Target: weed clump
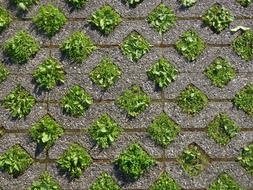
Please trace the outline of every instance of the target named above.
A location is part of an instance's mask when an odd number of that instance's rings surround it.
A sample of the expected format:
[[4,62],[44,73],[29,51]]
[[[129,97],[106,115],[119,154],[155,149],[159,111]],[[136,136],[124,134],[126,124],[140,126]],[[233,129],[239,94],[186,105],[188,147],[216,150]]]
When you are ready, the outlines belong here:
[[77,9],[81,9],[88,1],[89,0],[65,0],[68,4]]
[[0,63],[0,84],[7,79],[8,75],[9,75],[9,71],[8,70],[4,65]]
[[116,183],[116,182],[110,175],[106,173],[102,173],[91,186],[89,189],[90,190],[99,190],[103,189],[108,190],[121,190],[120,186]]
[[249,145],[244,147],[242,151],[240,157],[239,155],[238,160],[242,166],[246,170],[252,175],[253,175],[253,144],[249,144]]
[[181,190],[181,188],[167,173],[163,173],[159,178],[149,189],[150,190]]
[[12,21],[12,18],[9,12],[4,8],[0,6],[0,33],[9,26]]

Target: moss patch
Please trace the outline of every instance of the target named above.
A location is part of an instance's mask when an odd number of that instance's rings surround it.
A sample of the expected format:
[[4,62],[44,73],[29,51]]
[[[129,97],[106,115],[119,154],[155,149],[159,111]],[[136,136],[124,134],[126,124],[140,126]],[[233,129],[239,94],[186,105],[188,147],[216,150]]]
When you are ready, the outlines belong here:
[[152,123],[148,128],[148,132],[153,140],[158,144],[164,147],[168,146],[176,137],[179,133],[181,129],[180,128],[173,120],[168,117],[166,113],[162,113],[154,119]]
[[182,110],[183,111],[189,114],[194,115],[198,113],[207,106],[208,102],[208,98],[207,97],[204,93],[194,86],[192,85],[188,85],[185,90],[182,91],[177,99],[177,102],[179,106]]
[[132,117],[136,117],[137,116],[145,110],[149,105],[151,100],[149,96],[138,86],[135,85],[128,89],[118,98],[117,97],[116,103],[118,106],[126,111],[127,111],[128,115]]
[[131,144],[126,150],[124,150],[114,162],[119,168],[120,171],[125,175],[129,177],[134,180],[136,180],[145,172],[152,166],[155,164],[155,160],[143,150],[139,144],[133,143],[135,144]]
[[185,31],[181,36],[179,40],[176,43],[176,47],[177,51],[183,55],[188,61],[193,61],[197,59],[203,52],[206,46],[205,42],[204,42],[196,32],[189,30],[190,31]]
[[205,75],[211,80],[212,84],[220,88],[222,88],[230,82],[236,76],[236,72],[235,71],[229,62],[225,59],[221,57],[218,57],[209,65],[205,71]]

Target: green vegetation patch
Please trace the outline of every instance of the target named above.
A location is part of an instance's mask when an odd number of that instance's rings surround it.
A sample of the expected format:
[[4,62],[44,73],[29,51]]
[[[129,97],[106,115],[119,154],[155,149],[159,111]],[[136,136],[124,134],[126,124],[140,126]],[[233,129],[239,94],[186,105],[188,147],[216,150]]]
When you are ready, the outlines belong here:
[[71,115],[71,116],[78,117],[83,115],[84,113],[89,107],[93,102],[93,98],[81,87],[77,85],[74,85],[74,86],[70,88],[66,95],[62,98],[62,104],[64,112],[65,112]]
[[83,7],[88,1],[89,0],[65,0],[68,4],[75,8],[79,9]]
[[207,97],[204,93],[194,86],[192,85],[188,85],[185,90],[182,91],[177,99],[177,102],[180,108],[185,112],[189,114],[194,115],[198,113],[207,106],[208,102],[208,98]]
[[176,79],[177,71],[175,67],[168,62],[165,58],[161,58],[151,66],[149,70],[147,72],[148,78],[155,82],[155,84],[161,88],[165,88],[166,87],[172,82]]
[[18,86],[6,96],[3,101],[3,106],[7,109],[9,109],[12,117],[15,118],[22,118],[29,114],[32,108],[35,104],[36,103],[36,99],[24,88],[20,85],[16,85]]
[[143,1],[144,0],[124,0],[125,4],[126,3],[131,7],[135,7]]
[[96,50],[96,46],[94,45],[92,41],[85,33],[81,32],[75,32],[60,46],[60,50],[65,54],[66,54],[69,59],[78,63],[80,63],[86,59],[87,59],[90,54],[95,50]]
[[71,177],[76,178],[81,176],[86,168],[91,164],[92,160],[90,156],[84,148],[77,144],[72,144],[63,154],[57,161],[57,163],[60,169],[63,171],[67,172],[70,176]]
[[234,180],[231,176],[226,173],[223,173],[219,175],[218,179],[211,183],[210,188],[209,186],[208,190],[222,190],[220,189],[225,190],[244,190],[244,188],[240,187],[239,183]]
[[39,30],[40,30],[48,36],[51,37],[58,33],[65,23],[66,23],[67,19],[65,16],[58,8],[51,4],[49,4],[41,6],[38,13],[33,19],[34,24],[36,25]]
[[0,84],[7,79],[8,75],[9,75],[9,71],[8,70],[4,65],[0,63]]
[[96,141],[97,144],[102,148],[108,148],[112,143],[116,141],[121,134],[122,132],[122,130],[119,124],[114,121],[108,114],[103,114],[98,120],[94,122],[88,130],[89,134],[91,135],[92,139]]
[[208,128],[208,135],[214,140],[218,143],[222,145],[225,145],[229,143],[233,137],[235,137],[240,130],[240,127],[231,119],[225,114],[222,113],[215,117],[214,120],[209,123]]
[[209,161],[207,155],[196,145],[192,144],[188,146],[190,147],[185,148],[180,156],[179,155],[178,161],[182,166],[185,171],[191,176],[196,176],[200,174],[204,169],[206,165],[207,165]]
[[240,5],[244,7],[248,7],[252,2],[252,0],[237,0],[238,3],[240,3]]
[[44,60],[42,64],[34,71],[32,75],[35,80],[35,81],[39,87],[46,90],[50,90],[52,89],[59,84],[60,84],[64,83],[65,73],[62,66],[60,64],[56,59],[52,58],[47,58],[49,59]]
[[220,57],[218,57],[209,65],[205,71],[205,75],[211,80],[212,84],[220,88],[222,88],[230,82],[236,76],[236,72],[229,62],[229,61],[224,58]]
[[119,168],[120,171],[125,175],[129,177],[134,180],[136,180],[150,168],[154,165],[155,165],[155,161],[150,155],[145,152],[139,144],[135,143],[133,144],[132,144],[125,150],[124,150],[114,162]]
[[253,116],[253,86],[252,84],[248,84],[236,94],[234,99],[233,101],[235,106],[240,109],[242,110],[251,116]]
[[243,60],[248,61],[252,61],[253,59],[253,35],[252,31],[248,30],[243,33],[243,34],[239,36],[234,40],[232,45],[234,50]]
[[4,43],[3,46],[4,53],[9,57],[12,62],[20,64],[26,62],[40,50],[40,46],[38,42],[30,35],[26,32],[25,31],[21,31],[17,33],[11,38]]
[[116,183],[116,182],[110,175],[106,173],[102,173],[91,186],[89,189],[90,190],[103,190],[101,189],[106,190],[121,190],[120,186]]
[[134,85],[129,89],[127,89],[118,99],[117,97],[116,103],[118,106],[126,111],[127,111],[128,115],[132,117],[135,117],[144,111],[149,105],[151,100],[150,97],[138,86]]
[[150,190],[181,190],[181,188],[167,173],[163,173],[159,178],[149,189]]
[[47,173],[49,172],[43,172],[39,179],[33,182],[31,186],[31,187],[28,188],[28,190],[62,190],[62,189],[58,183]]
[[0,138],[5,134],[5,130],[1,125],[0,128]]
[[242,150],[241,154],[238,158],[238,160],[242,166],[243,167],[252,175],[253,175],[253,144],[249,144],[249,145],[244,147]]
[[11,2],[12,3],[21,10],[23,11],[27,11],[30,7],[38,3],[40,1],[38,0],[10,0]]
[[228,27],[229,27],[230,23],[234,20],[234,16],[230,13],[230,11],[223,6],[217,3],[216,3],[209,8],[203,17],[203,22],[213,30],[214,32],[219,33]]
[[196,0],[180,0],[181,5],[185,7],[191,7],[198,1]]
[[103,34],[107,35],[113,31],[121,22],[122,21],[120,16],[112,7],[108,5],[105,5],[91,15],[91,18],[87,21],[90,23],[94,26]]
[[48,148],[52,146],[58,138],[62,136],[64,132],[64,131],[61,127],[53,118],[48,115],[46,115],[36,123],[35,123],[29,131],[29,133],[33,140],[44,147]]
[[205,42],[201,39],[198,33],[190,30],[188,30],[183,33],[180,38],[176,43],[176,47],[177,51],[183,55],[188,61],[193,61],[197,59],[203,52],[206,46]]
[[94,83],[100,87],[105,90],[112,86],[120,77],[122,73],[122,72],[119,67],[115,64],[114,64],[110,58],[103,58],[99,64],[93,69],[89,75],[91,79]]
[[136,32],[132,32],[123,42],[120,46],[123,53],[127,58],[134,62],[136,62],[144,55],[150,51],[151,47],[152,47],[150,43],[144,39],[141,35]]
[[156,30],[161,34],[166,32],[170,29],[176,24],[176,20],[177,20],[176,16],[172,9],[166,6],[162,3],[152,11],[149,15],[147,19],[149,24]]
[[0,169],[15,177],[16,177],[25,171],[33,162],[33,160],[29,154],[19,145],[15,145],[11,147],[2,154],[0,156]]
[[177,136],[181,130],[181,129],[172,119],[168,117],[166,113],[163,112],[153,120],[152,124],[148,127],[148,132],[153,140],[158,144],[164,147],[168,146]]
[[4,8],[0,6],[0,33],[9,26],[12,21],[12,18],[9,12]]

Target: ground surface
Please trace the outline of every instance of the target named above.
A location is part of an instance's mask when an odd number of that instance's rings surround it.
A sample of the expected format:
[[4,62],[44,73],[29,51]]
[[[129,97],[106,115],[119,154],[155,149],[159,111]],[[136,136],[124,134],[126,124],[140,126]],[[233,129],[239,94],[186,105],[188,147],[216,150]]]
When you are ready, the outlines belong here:
[[[19,144],[36,160],[19,178],[14,178],[4,172],[0,172],[0,184],[4,190],[26,189],[45,169],[65,190],[76,189],[87,189],[92,184],[102,171],[107,171],[125,189],[148,189],[163,171],[167,171],[174,180],[184,189],[207,189],[212,181],[216,179],[219,174],[225,171],[243,186],[248,189],[253,189],[253,182],[252,177],[236,160],[244,146],[253,141],[253,119],[242,111],[233,106],[232,100],[237,92],[248,83],[253,83],[253,62],[245,62],[233,51],[230,45],[239,33],[231,33],[230,29],[241,24],[252,28],[253,18],[253,6],[244,8],[234,1],[228,0],[201,0],[191,8],[182,10],[176,0],[145,0],[135,8],[130,8],[118,0],[109,0],[91,1],[81,10],[72,12],[63,0],[41,0],[39,4],[30,8],[28,13],[15,18],[9,27],[1,34],[0,39],[1,44],[20,30],[25,30],[38,39],[43,47],[35,57],[23,65],[6,64],[11,74],[0,86],[0,97],[1,101],[17,84],[20,84],[39,100],[25,119],[13,120],[6,109],[0,106],[0,125],[5,128],[5,133],[0,139],[0,154],[15,144]],[[131,142],[137,142],[157,161],[157,165],[153,167],[138,180],[134,182],[126,182],[110,162],[120,154]],[[55,161],[70,144],[76,142],[86,147],[93,160],[92,164],[79,179],[70,181],[64,176],[59,174]],[[88,126],[103,113],[108,113],[125,129],[123,135],[106,150],[101,151],[87,135],[83,133],[82,129]],[[48,150],[36,155],[36,144],[30,138],[27,132],[30,126],[47,113],[50,114],[65,130],[64,135]],[[48,56],[52,56],[60,60],[66,73],[66,82],[50,91],[40,93],[36,92],[31,73]],[[66,59],[62,60],[58,45],[74,31],[85,31],[98,47],[82,64],[72,64]],[[50,39],[38,33],[33,26],[31,19],[37,12],[40,5],[50,2],[60,8],[69,19],[60,32]],[[78,84],[94,97],[95,101],[82,117],[74,118],[63,114],[58,102],[72,84]],[[160,114],[163,110],[183,129],[176,139],[166,148],[162,148],[151,140],[146,130],[156,115]],[[152,99],[150,106],[142,113],[135,118],[129,119],[126,113],[115,104],[114,100],[126,89],[133,84],[138,84]],[[124,21],[107,37],[103,37],[97,30],[91,30],[85,19],[106,2],[116,9]],[[104,92],[94,85],[88,76],[90,72],[104,56],[110,56],[114,62],[121,68],[123,74],[113,87]],[[226,113],[241,127],[241,131],[237,134],[227,146],[219,145],[207,135],[207,124],[220,112]],[[186,146],[195,142],[209,157],[209,163],[201,174],[196,177],[191,177],[185,172],[176,160]],[[196,61],[188,62],[176,51],[174,46],[180,35],[187,29],[194,29],[208,45],[204,52]],[[204,69],[218,56],[227,57],[237,72],[236,77],[226,86],[222,89],[213,86],[203,73]],[[208,96],[208,105],[198,114],[193,117],[186,114],[175,104],[175,99],[188,84],[193,84]],[[220,2],[235,15],[235,19],[227,29],[218,34],[213,33],[209,28],[202,25],[201,17],[208,8],[215,2]],[[179,73],[173,83],[163,90],[157,90],[153,82],[147,79],[146,71],[153,63],[161,57],[167,58],[177,69]],[[130,32],[134,30],[138,32],[153,45],[151,51],[145,55],[136,63],[131,62],[121,52],[118,46]],[[178,18],[177,25],[163,35],[161,35],[149,26],[146,20],[147,15],[162,2],[171,7],[175,12]],[[6,1],[0,0],[1,5],[8,7]],[[0,57],[3,63],[5,59],[0,50]],[[16,9],[10,9],[14,16]]]

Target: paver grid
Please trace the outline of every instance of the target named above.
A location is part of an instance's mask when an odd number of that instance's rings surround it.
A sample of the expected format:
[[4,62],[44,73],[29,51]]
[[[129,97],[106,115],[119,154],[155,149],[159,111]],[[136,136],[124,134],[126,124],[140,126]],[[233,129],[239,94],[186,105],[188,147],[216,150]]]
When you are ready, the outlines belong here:
[[[247,189],[253,189],[253,178],[236,160],[240,153],[242,148],[253,141],[253,118],[233,106],[232,100],[237,92],[249,83],[253,83],[253,61],[245,62],[232,50],[230,44],[240,33],[231,33],[230,29],[242,24],[253,29],[253,5],[244,8],[234,1],[226,0],[205,0],[197,2],[192,8],[182,10],[176,0],[145,0],[135,8],[130,8],[118,0],[89,1],[81,10],[72,12],[63,0],[41,0],[39,4],[31,7],[28,13],[15,18],[11,25],[0,35],[0,45],[21,29],[26,31],[40,41],[42,48],[35,57],[23,65],[11,64],[5,64],[11,73],[6,80],[0,86],[0,102],[19,83],[39,100],[26,119],[15,120],[11,119],[8,112],[1,105],[0,110],[0,122],[6,133],[0,139],[0,154],[15,144],[20,144],[32,157],[35,161],[32,166],[16,179],[3,172],[0,173],[0,184],[5,190],[26,189],[45,169],[58,182],[63,189],[87,189],[103,171],[108,172],[120,185],[124,189],[147,189],[155,182],[162,172],[167,171],[174,180],[184,189],[207,189],[211,183],[224,171],[230,175],[243,187]],[[134,182],[126,182],[110,162],[115,158],[129,145],[134,142],[138,142],[151,156],[155,158],[158,164],[153,167],[138,180]],[[74,142],[78,143],[86,148],[93,159],[92,163],[80,178],[70,181],[65,176],[60,175],[55,162],[67,147]],[[123,135],[107,149],[101,151],[82,129],[87,127],[104,113],[109,113],[111,117],[117,121],[124,130]],[[46,58],[51,56],[57,58],[63,66],[66,73],[66,82],[48,92],[38,92],[32,80],[31,72]],[[36,145],[29,137],[28,130],[31,126],[47,113],[51,115],[65,130],[64,135],[56,141],[55,145],[48,150],[37,154]],[[61,9],[68,18],[67,22],[60,32],[50,39],[36,32],[31,19],[37,12],[40,6],[50,2]],[[73,31],[84,31],[98,47],[82,64],[75,64],[61,57],[59,46]],[[183,129],[176,138],[166,149],[159,146],[149,137],[146,129],[151,123],[153,118],[164,111]],[[62,114],[60,99],[73,84],[78,84],[94,97],[95,101],[82,117],[75,118]],[[145,111],[135,118],[129,119],[125,112],[114,104],[115,99],[133,84],[138,84],[152,99],[151,104]],[[119,66],[123,73],[121,77],[116,84],[104,92],[92,83],[88,75],[104,56],[109,56]],[[207,135],[207,125],[220,112],[225,113],[239,125],[241,130],[226,147],[219,145]],[[105,3],[110,4],[121,16],[123,21],[107,38],[89,27],[87,19],[91,14]],[[177,160],[183,149],[193,143],[197,144],[208,156],[209,163],[198,177],[190,177],[181,167]],[[182,32],[191,29],[197,32],[207,44],[207,48],[196,61],[188,62],[175,50],[175,44]],[[203,73],[206,68],[217,56],[227,57],[236,71],[236,77],[226,86],[222,89],[213,86],[210,81]],[[192,84],[208,96],[209,103],[200,113],[193,117],[182,112],[175,100],[188,84]],[[216,2],[222,4],[235,15],[235,19],[228,28],[219,34],[215,34],[207,27],[203,27],[201,17],[208,8]],[[161,57],[167,58],[178,70],[176,80],[163,90],[157,90],[153,82],[147,79],[146,71],[153,63]],[[136,63],[131,62],[120,52],[119,45],[132,31],[136,31],[153,45],[151,51],[145,55]],[[147,15],[161,3],[167,5],[175,11],[178,19],[177,24],[165,34],[161,35],[149,26],[146,20]],[[1,49],[0,54],[1,62],[6,61]],[[7,8],[7,1],[0,0],[0,4]],[[16,10],[9,7],[14,16]]]

